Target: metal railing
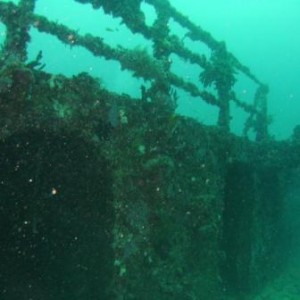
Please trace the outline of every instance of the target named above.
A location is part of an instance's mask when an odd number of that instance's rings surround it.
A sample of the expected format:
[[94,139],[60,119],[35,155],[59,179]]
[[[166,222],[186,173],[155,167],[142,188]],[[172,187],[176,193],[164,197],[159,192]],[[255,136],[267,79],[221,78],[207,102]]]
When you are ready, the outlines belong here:
[[[120,1],[106,0],[73,0],[83,4],[91,4],[94,9],[102,8],[106,14],[121,18],[124,24],[134,33],[142,34],[144,38],[153,42],[153,55],[148,54],[145,50],[136,49],[132,50],[121,47],[113,47],[105,43],[100,36],[94,36],[90,34],[80,35],[77,31],[52,21],[45,17],[34,13],[35,4],[36,0],[21,0],[18,6],[10,2],[6,3],[0,1],[0,13],[1,21],[6,25],[7,33],[2,52],[2,62],[12,55],[24,63],[27,58],[27,45],[30,40],[29,30],[31,26],[42,32],[55,36],[63,43],[72,46],[83,46],[95,56],[117,61],[121,64],[122,68],[132,71],[134,76],[153,82],[158,82],[162,90],[167,93],[171,87],[182,89],[193,97],[197,97],[209,104],[219,107],[218,126],[226,132],[230,131],[230,101],[234,103],[248,114],[244,129],[245,136],[251,128],[256,132],[256,140],[265,140],[268,134],[267,98],[268,88],[258,79],[251,72],[247,67],[240,63],[234,55],[227,51],[225,44],[217,41],[207,32],[193,23],[178,11],[166,0],[145,0],[146,3],[154,7],[157,17],[152,26],[146,25],[145,16],[141,8],[142,0],[124,0]],[[187,62],[198,65],[202,70],[199,76],[199,85],[188,81],[172,72],[170,67],[172,63],[170,59],[170,54],[175,54]],[[256,94],[251,105],[238,99],[233,89],[236,79],[236,72],[243,73],[258,86]],[[171,19],[187,30],[185,37],[193,41],[201,42],[210,48],[212,53],[210,58],[192,51],[184,45],[184,41],[175,34],[170,34],[168,23]]]

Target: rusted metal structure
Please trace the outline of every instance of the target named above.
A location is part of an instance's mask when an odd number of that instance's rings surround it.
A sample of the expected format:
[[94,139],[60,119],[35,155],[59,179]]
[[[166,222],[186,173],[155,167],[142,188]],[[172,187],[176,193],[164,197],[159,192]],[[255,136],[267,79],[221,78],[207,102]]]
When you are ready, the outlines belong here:
[[[113,48],[97,36],[79,34],[73,29],[34,14],[35,0],[21,0],[19,4],[0,2],[0,16],[8,32],[1,52],[0,73],[1,176],[0,180],[1,258],[4,267],[0,274],[2,299],[28,298],[51,299],[217,299],[242,299],[262,287],[280,266],[284,251],[285,229],[281,215],[284,202],[285,185],[289,171],[299,165],[299,138],[296,130],[293,140],[279,143],[268,139],[267,93],[269,89],[262,83],[226,49],[225,44],[216,41],[210,34],[191,22],[165,0],[145,0],[156,10],[157,18],[151,27],[146,25],[145,18],[140,8],[142,0],[77,0],[121,19],[133,33],[139,33],[153,42],[153,55],[138,49]],[[27,47],[30,40],[29,31],[31,27],[54,36],[67,45],[84,47],[94,55],[119,62],[123,68],[132,71],[135,76],[150,82],[150,88],[142,87],[140,100],[109,92],[95,79],[85,73],[70,78],[43,72],[40,61],[42,53],[32,62],[27,62]],[[215,127],[207,127],[191,119],[174,114],[176,98],[173,88],[183,89],[191,95],[219,108],[219,121]],[[256,142],[232,135],[230,131],[230,104],[231,100],[249,115],[244,128],[245,136],[250,128],[256,132]],[[201,68],[199,86],[187,81],[170,71],[171,53]],[[252,105],[239,101],[234,92],[235,72],[242,72],[257,85],[257,92]],[[211,58],[190,51],[181,39],[169,32],[168,23],[171,18],[188,31],[186,38],[206,44],[212,51]]]
[[[105,1],[81,1],[76,2],[92,4],[95,9],[103,8],[105,12],[116,17],[120,17],[126,25],[132,32],[141,34],[148,40],[153,41],[153,56],[142,50],[130,50],[119,47],[113,48],[104,42],[102,38],[88,34],[83,36],[61,24],[54,23],[44,17],[33,14],[35,1],[21,1],[19,7],[10,3],[1,5],[2,20],[7,27],[8,33],[3,53],[15,53],[21,61],[26,62],[26,45],[30,38],[28,34],[28,27],[33,26],[38,30],[55,36],[64,43],[71,46],[81,46],[90,51],[93,55],[120,62],[122,68],[132,71],[136,77],[160,83],[162,89],[165,88],[167,92],[171,86],[184,90],[194,97],[199,97],[206,102],[219,108],[219,125],[228,131],[230,126],[230,119],[229,102],[234,101],[238,106],[249,114],[246,129],[253,127],[259,138],[267,138],[267,107],[265,94],[269,93],[267,87],[258,80],[247,67],[241,64],[232,54],[227,51],[224,43],[218,42],[207,32],[192,23],[166,1],[145,1],[154,7],[158,17],[152,27],[146,26],[145,17],[140,9],[141,1],[127,1],[120,3]],[[198,66],[203,70],[199,76],[204,87],[213,86],[216,90],[216,94],[201,89],[194,84],[183,79],[170,71],[171,62],[169,58],[171,54],[175,54],[182,59]],[[250,105],[237,99],[232,88],[235,82],[234,72],[241,72],[259,86],[257,96]],[[186,39],[203,43],[211,49],[212,53],[211,58],[207,58],[205,55],[191,52],[180,38],[174,34],[169,34],[168,21],[172,19],[187,30]],[[10,20],[15,20],[13,24]]]

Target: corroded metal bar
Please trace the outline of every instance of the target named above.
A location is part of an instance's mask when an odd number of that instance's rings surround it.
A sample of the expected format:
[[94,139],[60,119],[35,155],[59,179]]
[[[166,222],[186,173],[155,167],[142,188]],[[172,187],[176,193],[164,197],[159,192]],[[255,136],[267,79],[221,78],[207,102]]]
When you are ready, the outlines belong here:
[[[148,27],[145,22],[145,17],[140,9],[141,0],[116,1],[98,0],[74,0],[81,3],[89,3],[96,9],[102,7],[107,14],[111,14],[115,17],[121,17],[126,26],[134,33],[141,33],[144,37],[153,41],[154,45],[156,58],[150,56],[147,52],[138,49],[130,50],[120,47],[114,48],[105,43],[101,38],[87,34],[83,36],[63,25],[50,21],[45,17],[33,15],[35,0],[21,0],[18,6],[11,3],[0,2],[0,11],[1,19],[7,28],[7,38],[5,42],[3,54],[14,54],[21,61],[25,61],[27,57],[26,47],[30,38],[28,26],[32,25],[42,32],[46,32],[55,36],[64,43],[73,46],[82,46],[95,55],[120,62],[122,68],[132,71],[134,76],[143,78],[147,80],[155,80],[167,86],[170,84],[184,90],[195,97],[200,97],[205,101],[210,104],[219,106],[222,112],[219,121],[224,125],[229,119],[229,101],[233,101],[244,110],[252,115],[262,114],[254,106],[243,102],[237,99],[232,91],[227,91],[226,110],[223,97],[219,99],[207,91],[202,91],[195,85],[170,72],[166,60],[172,52],[187,61],[198,65],[205,70],[211,65],[206,56],[191,52],[176,35],[170,35],[167,26],[167,22],[171,17],[182,26],[189,30],[188,37],[192,40],[203,42],[215,52],[222,44],[215,40],[210,34],[194,24],[179,12],[165,0],[146,0],[146,2],[154,6],[157,11],[159,17],[152,27]],[[226,50],[228,62],[235,68],[241,71],[256,83],[262,86],[261,82],[243,65],[231,54]]]
[[[190,31],[187,35],[191,40],[196,41],[200,41],[207,45],[207,46],[213,50],[217,49],[220,43],[212,37],[210,33],[204,30],[199,26],[190,21],[188,17],[185,16],[178,11],[168,1],[164,0],[146,0],[146,2],[154,6],[157,10],[162,11],[168,12],[169,15],[177,22],[182,26]],[[261,83],[254,74],[250,71],[250,69],[242,64],[238,60],[233,54],[229,53],[235,64],[235,67],[251,79],[257,84],[261,84]]]
[[55,36],[64,43],[73,46],[81,46],[87,49],[96,56],[103,57],[110,60],[118,60],[123,68],[132,71],[135,77],[140,77],[146,80],[156,80],[159,82],[169,82],[176,87],[181,88],[195,97],[200,97],[209,104],[218,105],[218,103],[213,95],[207,92],[199,90],[196,85],[187,82],[169,71],[165,70],[163,62],[152,57],[145,51],[137,49],[131,50],[125,49],[121,47],[115,48],[108,45],[100,38],[87,34],[83,36],[63,25],[52,22],[42,16],[34,16],[33,17],[33,22],[39,31],[48,33]]
[[26,61],[27,57],[27,44],[30,40],[29,29],[31,22],[31,17],[33,13],[35,5],[35,0],[21,0],[19,5],[17,6],[10,2],[8,3],[4,3],[0,2],[0,11],[1,21],[6,25],[7,33],[3,48],[3,54],[5,57],[14,55],[14,60]]

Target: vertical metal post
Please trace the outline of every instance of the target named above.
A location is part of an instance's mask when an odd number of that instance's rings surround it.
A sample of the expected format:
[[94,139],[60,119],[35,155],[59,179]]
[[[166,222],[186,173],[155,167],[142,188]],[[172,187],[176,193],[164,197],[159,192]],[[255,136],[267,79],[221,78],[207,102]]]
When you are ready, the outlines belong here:
[[230,130],[230,95],[228,90],[218,90],[218,93],[220,102],[219,111],[218,124],[220,128],[226,132],[229,132]]
[[3,21],[6,26],[7,30],[6,38],[4,44],[2,53],[7,61],[10,56],[12,63],[16,61],[25,62],[27,58],[27,44],[30,40],[29,30],[32,20],[32,16],[34,9],[36,0],[21,0],[18,6],[18,10],[11,7],[11,9],[8,8],[5,14],[1,16]]
[[[164,10],[157,10],[157,19],[154,23],[152,29],[153,34],[154,50],[154,57],[158,59],[161,62],[166,74],[169,72],[171,63],[169,56],[170,56],[170,51],[168,42],[170,32],[168,23],[170,18],[169,14]],[[150,89],[154,99],[153,100],[158,102],[155,104],[161,107],[161,113],[166,112],[167,114],[174,113],[176,107],[176,103],[171,95],[171,87],[170,82],[168,77],[166,76],[165,80],[159,82],[155,81]]]
[[268,125],[269,121],[268,120],[267,99],[267,95],[269,91],[269,89],[266,85],[262,85],[260,86],[259,86],[256,92],[254,101],[254,105],[258,111],[256,119],[256,141],[260,141],[265,140],[268,138]]
[[218,124],[220,128],[226,132],[230,132],[230,118],[231,120],[230,111],[231,90],[236,80],[234,76],[234,69],[230,57],[227,52],[225,43],[220,43],[219,47],[215,50],[214,57],[212,58],[215,70],[215,86],[217,90],[218,94],[219,102],[219,115]]

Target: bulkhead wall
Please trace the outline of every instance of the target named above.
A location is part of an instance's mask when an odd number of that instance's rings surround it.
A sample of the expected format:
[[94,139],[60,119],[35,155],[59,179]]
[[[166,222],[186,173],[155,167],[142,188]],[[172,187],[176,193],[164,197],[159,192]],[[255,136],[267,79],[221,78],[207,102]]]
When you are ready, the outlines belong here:
[[108,299],[106,293],[107,287],[111,281],[112,273],[111,229],[113,222],[111,179],[106,162],[92,145],[84,142],[75,135],[68,134],[64,135],[42,130],[18,132],[0,143],[0,229],[1,242],[0,251],[1,271],[0,275],[1,293],[1,299],[5,300],[20,299],[100,299]]

